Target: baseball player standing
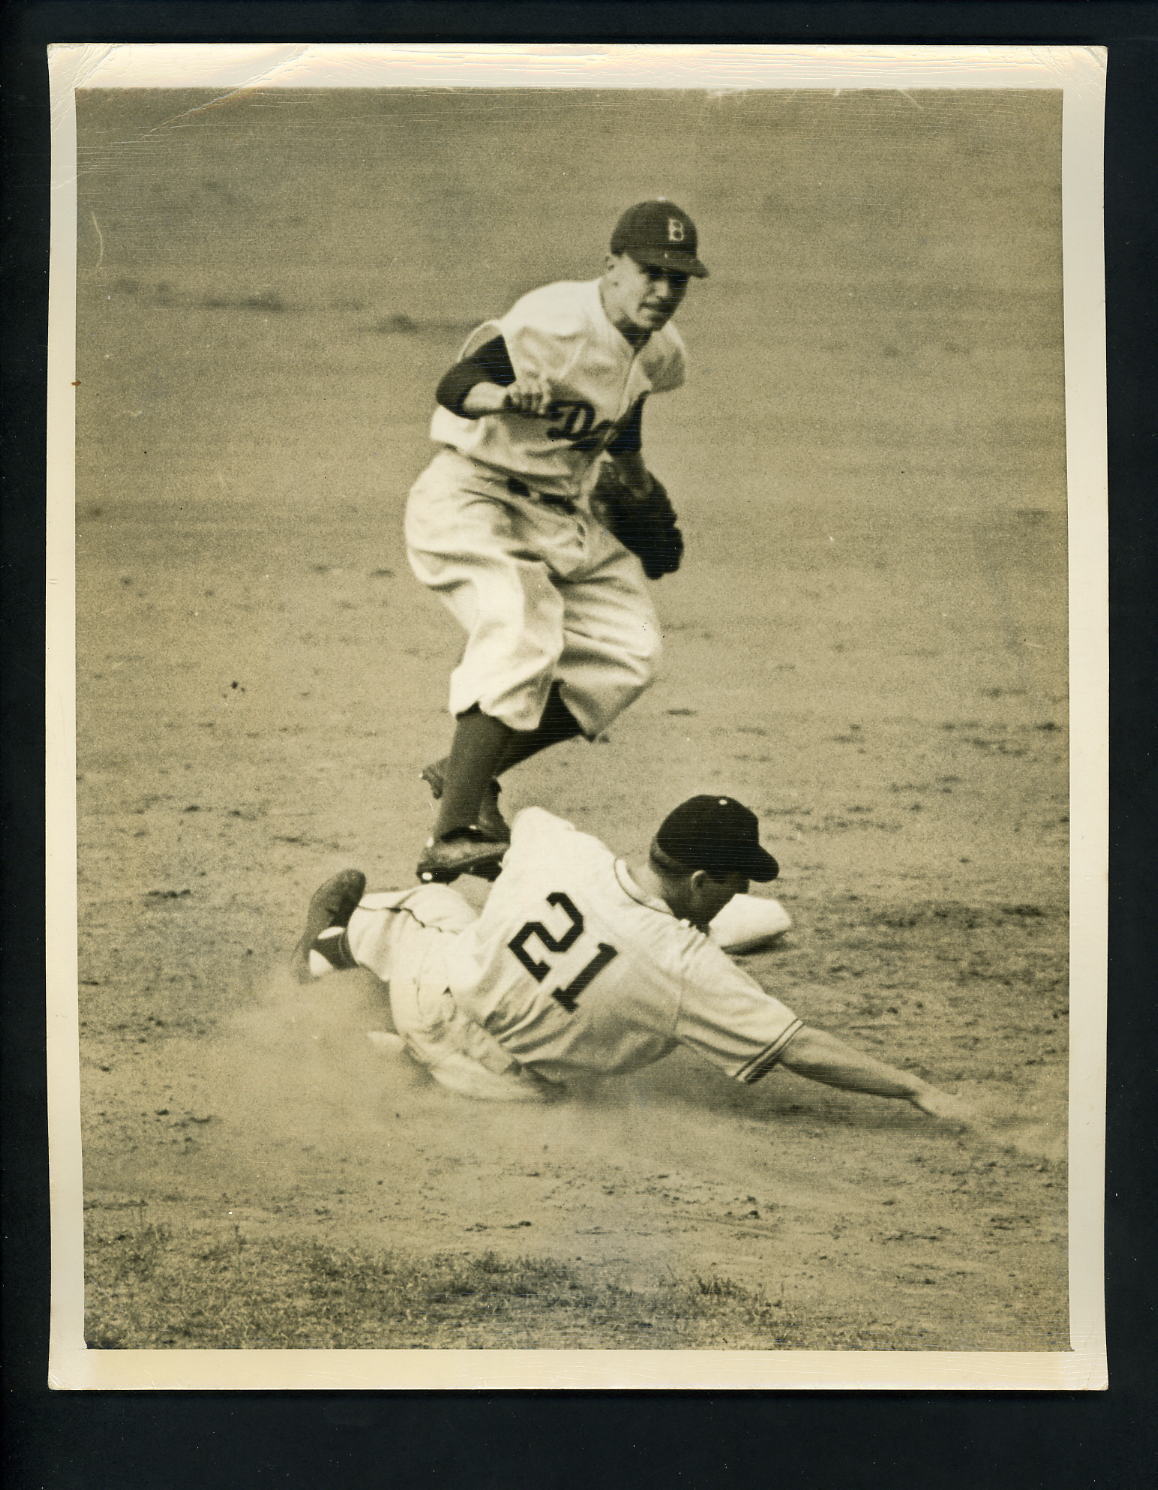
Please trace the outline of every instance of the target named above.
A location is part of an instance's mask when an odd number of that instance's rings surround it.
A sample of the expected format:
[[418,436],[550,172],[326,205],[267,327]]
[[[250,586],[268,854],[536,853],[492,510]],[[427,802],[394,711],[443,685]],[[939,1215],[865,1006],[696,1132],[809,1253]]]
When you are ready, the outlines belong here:
[[[664,489],[648,471],[642,453],[642,413],[648,395],[678,388],[685,379],[684,343],[670,322],[693,278],[708,272],[697,256],[697,229],[685,211],[663,199],[636,203],[617,222],[599,280],[553,283],[526,294],[504,315],[477,328],[440,384],[430,433],[440,450],[409,492],[405,528],[410,563],[418,579],[438,595],[466,631],[465,648],[450,681],[449,708],[456,723],[449,756],[421,772],[438,803],[433,834],[417,867],[420,880],[447,883],[466,871],[493,879],[510,839],[498,805],[498,775],[550,745],[579,735],[592,739],[651,683],[661,648],[660,628],[638,553],[653,578],[677,568],[683,543]],[[598,468],[613,467],[620,540],[612,533],[612,505],[591,507]],[[638,542],[638,523],[658,535],[658,549]]]
[[479,916],[455,890],[439,884],[366,896],[361,872],[346,870],[315,892],[293,965],[303,982],[342,967],[364,966],[388,986],[394,1024],[407,1050],[450,1090],[482,1099],[542,1101],[578,1072],[619,1075],[647,1066],[683,1044],[742,1083],[754,1083],[778,1063],[801,1075],[849,1090],[906,1100],[928,1115],[965,1123],[970,1115],[964,1101],[808,1025],[740,969],[705,933],[714,919],[753,880],[767,884],[779,873],[775,858],[760,845],[756,815],[731,797],[696,796],[666,816],[646,853],[624,860],[596,839],[537,806],[515,817],[510,849]]

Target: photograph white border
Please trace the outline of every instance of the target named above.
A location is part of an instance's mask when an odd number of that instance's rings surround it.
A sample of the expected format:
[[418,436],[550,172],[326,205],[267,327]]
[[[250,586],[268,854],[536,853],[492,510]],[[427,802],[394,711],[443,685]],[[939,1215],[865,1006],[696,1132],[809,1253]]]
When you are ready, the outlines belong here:
[[[46,722],[49,1151],[52,1239],[49,1385],[60,1390],[413,1389],[1097,1390],[1107,1386],[1103,1257],[1108,841],[1108,583],[1105,336],[1102,201],[1106,49],[1092,46],[1025,46],[461,44],[75,44],[51,46],[52,178],[48,416]],[[77,982],[74,458],[75,454],[76,90],[86,88],[220,88],[223,96],[262,88],[473,87],[748,89],[1053,89],[1063,92],[1063,251],[1069,538],[1071,752],[1070,938],[1069,1243],[1071,1350],[1062,1352],[264,1351],[86,1350],[83,1338],[83,1218]]]

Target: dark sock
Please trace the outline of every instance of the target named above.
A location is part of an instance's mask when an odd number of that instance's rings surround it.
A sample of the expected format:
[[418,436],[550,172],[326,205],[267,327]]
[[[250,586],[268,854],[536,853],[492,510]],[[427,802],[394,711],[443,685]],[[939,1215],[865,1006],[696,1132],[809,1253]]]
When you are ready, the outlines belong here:
[[500,774],[549,747],[583,734],[582,728],[561,698],[558,684],[553,684],[539,725],[532,731],[514,731],[500,763],[496,768],[496,774]]
[[450,754],[446,763],[444,784],[434,831],[435,838],[475,824],[484,791],[495,774],[515,732],[501,721],[474,708],[458,717]]
[[347,929],[343,927],[336,934],[328,935],[324,932],[316,939],[311,950],[316,950],[337,970],[347,970],[355,968],[357,964],[350,948]]

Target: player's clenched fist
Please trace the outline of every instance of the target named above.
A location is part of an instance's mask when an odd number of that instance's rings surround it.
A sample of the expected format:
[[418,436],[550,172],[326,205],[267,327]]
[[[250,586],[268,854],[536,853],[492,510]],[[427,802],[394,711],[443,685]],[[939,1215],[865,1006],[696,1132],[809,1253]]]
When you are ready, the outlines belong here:
[[506,388],[502,409],[506,411],[541,417],[547,415],[555,395],[550,380],[538,372],[529,372],[522,375]]

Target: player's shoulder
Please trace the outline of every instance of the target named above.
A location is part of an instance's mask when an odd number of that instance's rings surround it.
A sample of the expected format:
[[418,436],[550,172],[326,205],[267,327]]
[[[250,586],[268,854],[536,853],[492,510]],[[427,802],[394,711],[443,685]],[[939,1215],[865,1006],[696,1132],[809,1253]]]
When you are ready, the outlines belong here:
[[761,1007],[768,996],[758,982],[704,933],[684,923],[668,938],[665,956],[655,958],[657,964],[662,963],[678,995],[681,1009],[688,1015],[709,1013],[711,1018],[724,1018],[725,1011]]
[[541,286],[521,296],[502,319],[504,331],[512,332],[527,329],[547,331],[560,336],[575,335],[585,332],[593,321],[593,282],[561,281]]
[[576,831],[575,825],[539,806],[528,806],[517,811],[512,820],[512,842],[517,837],[531,836],[546,831]]
[[670,391],[682,385],[686,378],[687,365],[686,348],[679,331],[670,323],[649,338],[641,359],[643,368],[656,392]]
[[686,357],[686,345],[681,333],[675,324],[670,321],[650,338],[649,344],[657,353],[666,357]]

